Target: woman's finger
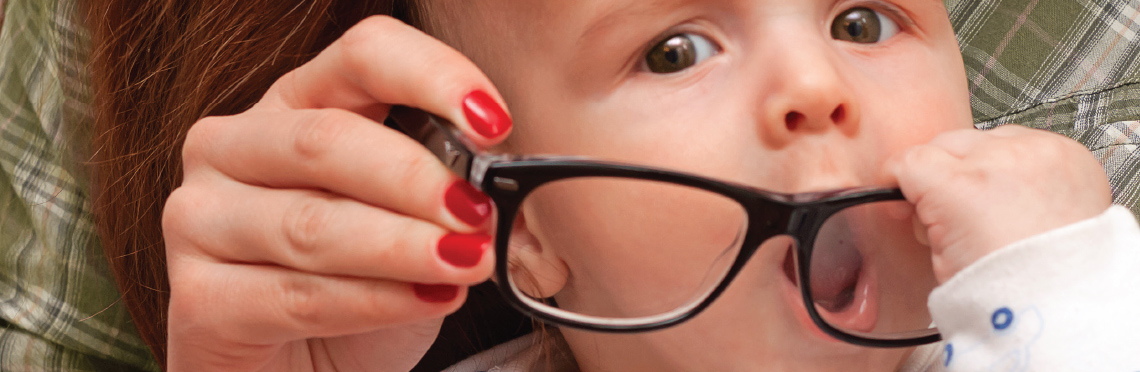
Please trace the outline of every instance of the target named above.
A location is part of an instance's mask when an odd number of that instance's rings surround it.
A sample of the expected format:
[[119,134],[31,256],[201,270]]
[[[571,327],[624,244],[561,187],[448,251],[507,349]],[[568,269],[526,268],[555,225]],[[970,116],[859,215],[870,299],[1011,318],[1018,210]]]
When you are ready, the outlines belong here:
[[414,284],[391,281],[316,275],[273,266],[215,263],[184,258],[171,263],[170,334],[185,338],[200,338],[222,343],[270,345],[301,339],[339,336],[366,332],[384,327],[443,317],[458,309],[466,295],[466,287],[453,285]]
[[321,191],[264,189],[230,181],[207,188],[192,185],[178,189],[169,199],[164,224],[168,237],[192,247],[209,260],[234,263],[269,264],[322,275],[352,276],[412,282],[445,283],[468,285],[485,281],[493,269],[491,238],[482,233],[466,234],[451,233],[434,224]]
[[408,137],[354,113],[338,109],[248,113],[230,117],[203,119],[190,129],[183,150],[186,183],[217,173],[244,183],[273,188],[306,189],[322,189],[396,212],[432,222],[456,231],[472,231],[483,226],[491,213],[490,200],[453,174],[425,148]]
[[480,69],[459,52],[427,34],[390,17],[374,16],[354,26],[311,61],[281,78],[268,91],[258,106],[281,109],[339,108],[357,112],[374,111],[377,103],[406,105],[423,109],[445,117],[455,123],[478,145],[489,146],[501,141],[510,130],[511,122],[497,91]]

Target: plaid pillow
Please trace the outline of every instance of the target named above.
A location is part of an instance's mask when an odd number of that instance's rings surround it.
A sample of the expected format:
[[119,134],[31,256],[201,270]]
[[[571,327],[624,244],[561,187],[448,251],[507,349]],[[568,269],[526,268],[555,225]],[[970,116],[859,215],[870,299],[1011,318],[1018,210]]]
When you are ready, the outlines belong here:
[[1137,145],[1140,140],[1140,38],[1140,1],[1075,0],[951,0],[947,6],[958,37],[968,76],[974,119],[978,128],[987,129],[1011,122],[1064,134],[1085,144],[1104,165],[1113,189],[1114,202],[1131,208],[1134,214],[1140,215],[1140,182],[1136,181],[1140,159]]
[[[90,119],[84,104],[88,90],[81,69],[87,44],[85,31],[73,22],[76,8],[73,0],[0,0],[0,106],[0,370],[160,370],[136,334],[115,288],[94,235],[86,189],[70,169],[62,128],[84,128]],[[1140,214],[1137,147],[1140,112],[1139,1],[1087,0],[950,0],[947,6],[958,36],[969,79],[974,118],[982,130],[1013,122],[1065,134],[1087,145],[1102,162],[1112,182],[1115,201]]]

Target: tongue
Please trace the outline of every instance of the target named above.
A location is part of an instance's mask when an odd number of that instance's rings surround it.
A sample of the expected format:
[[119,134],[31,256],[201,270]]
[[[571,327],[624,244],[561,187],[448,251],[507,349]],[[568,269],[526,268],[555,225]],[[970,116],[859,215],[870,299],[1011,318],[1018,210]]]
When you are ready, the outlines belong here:
[[845,222],[833,217],[821,230],[816,242],[811,264],[810,288],[816,304],[831,312],[838,312],[844,310],[853,303],[855,289],[863,263],[863,259],[850,235]]

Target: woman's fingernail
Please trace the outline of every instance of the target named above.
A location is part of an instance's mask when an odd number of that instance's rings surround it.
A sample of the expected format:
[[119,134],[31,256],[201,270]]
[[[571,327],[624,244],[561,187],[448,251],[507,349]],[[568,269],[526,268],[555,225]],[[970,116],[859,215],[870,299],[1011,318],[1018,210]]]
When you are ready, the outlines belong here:
[[476,90],[468,94],[463,101],[463,107],[466,118],[474,130],[486,138],[494,138],[507,131],[512,125],[511,119],[495,100],[488,94],[481,90]]
[[417,283],[412,285],[416,297],[426,302],[437,303],[443,303],[452,301],[457,297],[458,291],[458,286],[445,284],[421,284]]
[[476,266],[480,261],[484,253],[491,241],[491,237],[485,234],[456,234],[452,233],[444,236],[438,242],[438,249],[440,257],[445,261],[454,266],[462,268],[468,268]]
[[489,198],[484,194],[480,192],[463,180],[458,180],[449,187],[445,194],[445,204],[447,209],[456,217],[468,225],[477,227],[483,225],[490,216],[492,211]]

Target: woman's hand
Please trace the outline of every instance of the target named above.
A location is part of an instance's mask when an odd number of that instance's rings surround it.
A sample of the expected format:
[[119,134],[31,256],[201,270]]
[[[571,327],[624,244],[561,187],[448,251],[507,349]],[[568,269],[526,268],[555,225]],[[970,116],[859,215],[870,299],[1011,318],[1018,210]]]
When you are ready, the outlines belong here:
[[1103,168],[1085,147],[1063,135],[1014,125],[1006,125],[989,131],[963,130],[942,134],[929,143],[911,148],[889,160],[886,170],[895,177],[908,200],[914,204],[922,225],[918,229],[925,228],[932,250],[935,275],[943,283],[961,270],[986,255],[1019,240],[1099,215],[1111,205],[1111,192]]
[[410,370],[435,340],[442,317],[458,309],[466,296],[466,286],[484,281],[492,273],[494,259],[485,230],[491,209],[488,199],[452,174],[420,144],[380,124],[392,104],[415,106],[449,118],[478,144],[486,147],[504,139],[511,125],[492,84],[468,59],[446,45],[392,18],[374,17],[361,22],[308,63],[280,78],[254,107],[238,116],[205,118],[191,128],[183,150],[184,182],[166,202],[163,224],[171,289],[168,344],[170,371],[301,371]]

